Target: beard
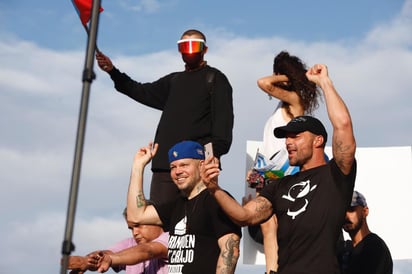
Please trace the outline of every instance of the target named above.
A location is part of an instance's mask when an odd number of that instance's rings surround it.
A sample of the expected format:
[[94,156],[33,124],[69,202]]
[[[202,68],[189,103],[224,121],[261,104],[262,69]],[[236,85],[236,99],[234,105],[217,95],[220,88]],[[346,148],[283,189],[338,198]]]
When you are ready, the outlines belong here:
[[351,221],[346,221],[344,225],[343,224],[343,229],[348,233],[351,235],[355,235],[360,229],[361,228],[363,223],[363,219],[361,219],[357,222],[355,223],[349,222]]

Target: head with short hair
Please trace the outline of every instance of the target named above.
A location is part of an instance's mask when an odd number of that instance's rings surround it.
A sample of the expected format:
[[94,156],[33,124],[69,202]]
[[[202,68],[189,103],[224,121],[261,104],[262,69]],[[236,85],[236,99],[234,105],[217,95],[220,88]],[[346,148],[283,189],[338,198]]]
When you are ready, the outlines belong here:
[[[131,230],[133,238],[134,238],[137,244],[146,243],[152,241],[157,238],[164,232],[162,227],[158,225],[153,225],[141,224],[130,222],[127,221],[127,207],[124,209],[122,214],[126,221],[129,229]],[[146,204],[148,205],[152,205],[153,204],[150,200],[146,200]]]
[[199,38],[204,40],[205,44],[206,42],[206,37],[201,31],[194,29],[188,29],[190,30],[186,30],[181,36],[181,40],[182,39],[186,36],[195,36]]

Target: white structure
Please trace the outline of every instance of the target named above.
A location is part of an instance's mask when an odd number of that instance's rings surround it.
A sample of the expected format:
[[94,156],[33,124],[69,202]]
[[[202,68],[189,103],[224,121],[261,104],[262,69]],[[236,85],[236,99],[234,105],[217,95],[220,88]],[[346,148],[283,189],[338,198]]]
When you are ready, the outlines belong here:
[[[412,146],[405,146],[403,147],[358,147],[356,152],[357,166],[357,176],[355,185],[355,189],[362,193],[366,198],[369,209],[368,224],[371,231],[377,234],[384,239],[390,250],[394,260],[408,259],[412,259],[412,241],[409,236],[412,229]],[[265,262],[262,245],[258,244],[251,239],[248,233],[247,228],[243,228],[243,264],[265,264]],[[247,149],[246,170],[249,170],[253,165],[253,161],[257,150],[262,143],[258,141],[247,141]],[[245,182],[245,194],[255,194],[254,189],[248,188]],[[330,159],[332,157],[331,148],[327,147],[326,152]]]

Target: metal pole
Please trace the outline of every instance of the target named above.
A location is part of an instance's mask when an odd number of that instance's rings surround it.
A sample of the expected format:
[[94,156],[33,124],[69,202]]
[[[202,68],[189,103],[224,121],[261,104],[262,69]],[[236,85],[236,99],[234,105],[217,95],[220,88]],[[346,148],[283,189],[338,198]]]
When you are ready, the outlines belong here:
[[66,225],[64,239],[62,246],[62,256],[61,274],[65,274],[68,266],[68,257],[75,248],[74,244],[72,243],[72,239],[78,192],[82,157],[86,125],[90,88],[92,80],[95,79],[95,75],[93,71],[94,58],[96,46],[96,42],[99,17],[100,0],[93,0],[90,28],[87,47],[86,57],[82,80],[83,80],[82,96],[78,124],[76,142],[75,153],[72,173],[71,184],[67,214]]

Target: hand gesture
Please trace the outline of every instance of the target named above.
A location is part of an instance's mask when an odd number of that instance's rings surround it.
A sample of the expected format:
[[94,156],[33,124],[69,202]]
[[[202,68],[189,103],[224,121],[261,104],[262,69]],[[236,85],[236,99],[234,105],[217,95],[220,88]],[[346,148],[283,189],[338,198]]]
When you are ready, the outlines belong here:
[[140,148],[136,153],[134,157],[133,164],[133,168],[134,170],[143,168],[149,163],[156,153],[158,148],[158,144],[157,143],[153,145],[153,142],[149,142],[148,146]]
[[69,256],[68,258],[68,262],[67,269],[72,270],[70,273],[73,274],[81,274],[85,272],[89,269],[88,261],[87,260],[87,256]]
[[111,266],[112,262],[112,260],[109,254],[104,254],[99,261],[98,269],[96,270],[100,273],[103,273],[107,271],[108,271]]
[[323,64],[317,64],[312,67],[306,72],[306,76],[309,80],[313,82],[319,86],[321,86],[321,83],[323,79],[329,79],[327,66]]

